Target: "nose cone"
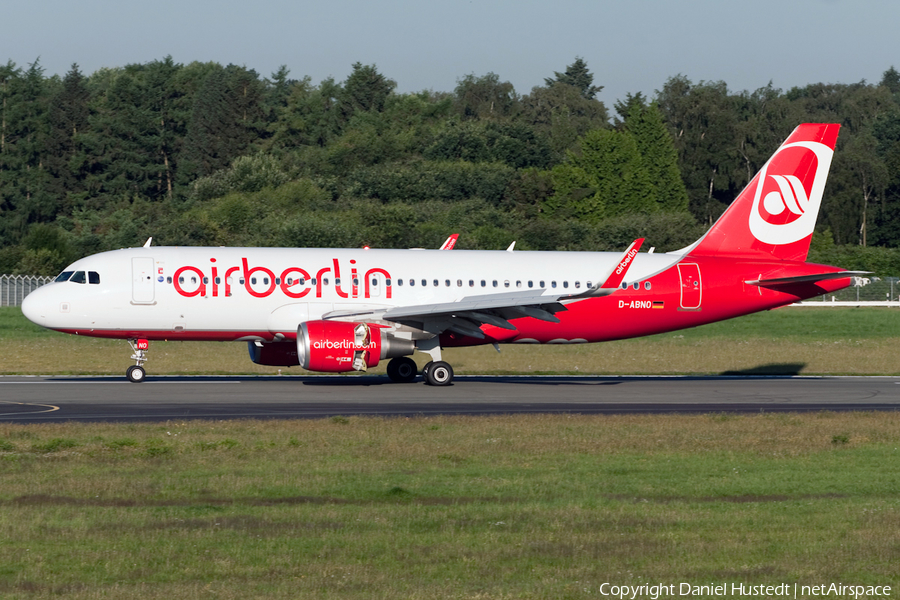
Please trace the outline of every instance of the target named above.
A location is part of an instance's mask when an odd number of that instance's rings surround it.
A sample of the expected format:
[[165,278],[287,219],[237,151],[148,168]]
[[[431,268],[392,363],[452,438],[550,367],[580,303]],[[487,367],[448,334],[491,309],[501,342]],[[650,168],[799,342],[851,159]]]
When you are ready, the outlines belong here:
[[43,286],[27,295],[23,300],[21,307],[22,312],[27,319],[36,324],[43,326],[47,326],[48,318],[52,302],[52,293]]

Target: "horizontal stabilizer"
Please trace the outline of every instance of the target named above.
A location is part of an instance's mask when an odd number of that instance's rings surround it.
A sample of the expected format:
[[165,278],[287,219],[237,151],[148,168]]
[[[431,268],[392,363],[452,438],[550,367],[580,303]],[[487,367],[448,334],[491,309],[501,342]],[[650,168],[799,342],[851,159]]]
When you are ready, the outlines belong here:
[[780,278],[751,280],[745,281],[746,284],[760,286],[774,286],[813,282],[827,280],[840,279],[850,277],[859,277],[872,273],[865,271],[841,271],[839,272],[833,272]]

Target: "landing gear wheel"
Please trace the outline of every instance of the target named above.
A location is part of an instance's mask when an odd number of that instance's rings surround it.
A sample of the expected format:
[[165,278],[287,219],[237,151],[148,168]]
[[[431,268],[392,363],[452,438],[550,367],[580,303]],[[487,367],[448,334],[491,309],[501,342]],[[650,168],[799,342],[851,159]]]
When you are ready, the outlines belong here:
[[417,367],[415,361],[408,357],[396,357],[389,362],[387,366],[387,374],[392,381],[399,383],[406,383],[411,382],[417,377]]
[[446,386],[451,384],[453,379],[454,373],[451,365],[443,361],[436,361],[427,365],[427,371],[425,371],[425,378],[426,384],[434,386]]
[[144,381],[146,376],[146,373],[143,367],[135,365],[131,365],[126,371],[126,376],[131,382],[136,383],[140,383]]

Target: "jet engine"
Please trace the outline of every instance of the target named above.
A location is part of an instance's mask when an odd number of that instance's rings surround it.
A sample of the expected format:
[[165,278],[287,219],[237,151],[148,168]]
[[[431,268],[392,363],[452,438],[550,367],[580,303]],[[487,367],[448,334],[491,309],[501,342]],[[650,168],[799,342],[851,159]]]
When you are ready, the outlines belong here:
[[257,364],[269,366],[296,366],[300,364],[297,353],[297,345],[292,341],[272,342],[262,343],[251,341],[247,343],[251,360]]
[[414,353],[414,342],[396,338],[379,326],[374,324],[319,320],[302,323],[298,330],[296,348],[299,365],[308,370],[328,372],[364,371],[377,365],[380,360],[408,355]]

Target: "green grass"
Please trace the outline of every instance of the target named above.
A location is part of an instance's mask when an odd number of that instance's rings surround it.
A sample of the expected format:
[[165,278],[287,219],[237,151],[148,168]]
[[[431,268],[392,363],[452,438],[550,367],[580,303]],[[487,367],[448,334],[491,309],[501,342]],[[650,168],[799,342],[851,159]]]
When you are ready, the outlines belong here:
[[601,584],[742,582],[752,584],[845,582],[900,586],[900,413],[795,415],[442,417],[407,419],[348,418],[344,420],[35,426],[0,425],[0,596],[7,598],[594,598]]
[[[659,374],[776,373],[882,375],[900,375],[900,310],[889,308],[784,308],[685,330],[619,342],[565,346],[531,346],[503,345],[499,355],[491,346],[448,350],[444,354],[458,374]],[[124,341],[71,336],[45,330],[28,322],[17,308],[0,308],[0,374],[123,374],[132,351]],[[299,374],[304,372],[298,368],[261,367],[250,362],[244,343],[153,342],[147,366],[149,374]],[[384,362],[373,372],[384,373]],[[416,359],[423,365],[426,359],[420,354]]]

